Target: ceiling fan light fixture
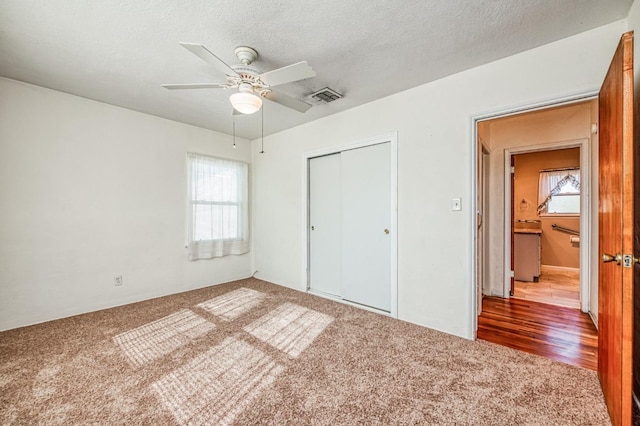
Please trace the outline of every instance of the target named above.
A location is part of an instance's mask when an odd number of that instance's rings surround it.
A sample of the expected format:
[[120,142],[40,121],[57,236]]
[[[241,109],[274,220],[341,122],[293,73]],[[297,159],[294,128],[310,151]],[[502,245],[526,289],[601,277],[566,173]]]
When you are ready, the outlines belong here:
[[262,106],[262,101],[260,97],[250,93],[241,92],[230,95],[230,101],[234,109],[243,114],[252,114],[260,110]]

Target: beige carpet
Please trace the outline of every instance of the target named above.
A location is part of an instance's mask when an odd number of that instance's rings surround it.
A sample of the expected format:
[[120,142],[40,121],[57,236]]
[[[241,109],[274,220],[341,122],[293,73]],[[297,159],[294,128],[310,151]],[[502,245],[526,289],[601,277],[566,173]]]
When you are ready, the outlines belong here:
[[194,424],[212,425],[227,424],[418,425],[596,425],[609,424],[596,373],[482,341],[473,342],[254,279],[249,279],[0,333],[0,424],[146,424],[153,425]]

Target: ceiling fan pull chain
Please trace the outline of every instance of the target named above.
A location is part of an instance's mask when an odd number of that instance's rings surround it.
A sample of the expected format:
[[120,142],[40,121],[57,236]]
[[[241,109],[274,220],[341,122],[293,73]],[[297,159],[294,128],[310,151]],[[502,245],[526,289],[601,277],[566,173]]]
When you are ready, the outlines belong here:
[[260,153],[263,154],[264,154],[264,108],[261,108],[261,149]]

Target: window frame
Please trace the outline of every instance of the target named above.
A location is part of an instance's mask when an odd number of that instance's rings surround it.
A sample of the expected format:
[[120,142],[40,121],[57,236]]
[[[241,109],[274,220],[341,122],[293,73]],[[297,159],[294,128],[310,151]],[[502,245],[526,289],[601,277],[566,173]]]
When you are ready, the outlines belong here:
[[189,200],[190,210],[189,214],[191,215],[190,224],[190,240],[192,244],[201,244],[220,241],[239,241],[243,239],[239,235],[238,229],[235,237],[227,238],[217,238],[202,240],[195,240],[195,229],[194,222],[195,224],[194,214],[195,216],[194,206],[199,205],[224,206],[226,205],[233,206],[237,206],[236,219],[238,224],[242,219],[242,201],[234,202],[199,201]]
[[[553,212],[549,213],[549,212],[540,213],[540,217],[560,217],[558,216],[567,217],[580,217],[580,211],[576,212]],[[546,210],[548,211],[549,207],[547,206],[550,204],[554,197],[574,196],[578,196],[578,206],[580,209],[580,193],[574,193],[572,194],[567,193],[563,194],[559,194],[553,195],[550,201],[547,205]]]
[[[242,161],[194,152],[187,152],[187,171],[188,225],[187,245],[201,246],[218,243],[229,243],[247,241],[243,236],[242,228],[244,220],[244,215],[248,213],[249,164]],[[205,158],[214,161],[222,161],[236,164],[244,169],[236,169],[237,191],[236,201],[206,200],[193,199],[195,194],[193,169],[195,157]],[[222,238],[204,239],[196,240],[195,207],[198,206],[236,206],[236,236],[228,238]],[[241,189],[243,189],[247,192],[245,201],[242,196]],[[248,239],[249,230],[247,221],[245,233]]]
[[[545,207],[544,211],[538,213],[539,217],[580,217],[582,205],[581,204],[581,189],[577,189],[570,192],[560,192],[556,194],[551,195],[549,201]],[[573,196],[578,195],[578,212],[548,212],[550,204],[554,197]],[[580,167],[573,168],[568,168],[567,171],[571,171],[576,170],[578,175],[581,181],[582,175],[580,171]],[[551,170],[541,170],[539,174],[545,173]],[[570,185],[570,182],[568,182],[564,185]]]

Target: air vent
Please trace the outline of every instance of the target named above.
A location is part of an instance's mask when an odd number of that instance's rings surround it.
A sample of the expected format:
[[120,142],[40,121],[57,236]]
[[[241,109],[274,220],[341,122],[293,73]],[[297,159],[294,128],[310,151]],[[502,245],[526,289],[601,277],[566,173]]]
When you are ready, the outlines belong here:
[[326,87],[316,92],[311,94],[310,97],[317,101],[324,103],[328,103],[334,101],[343,97],[341,94],[327,87]]

